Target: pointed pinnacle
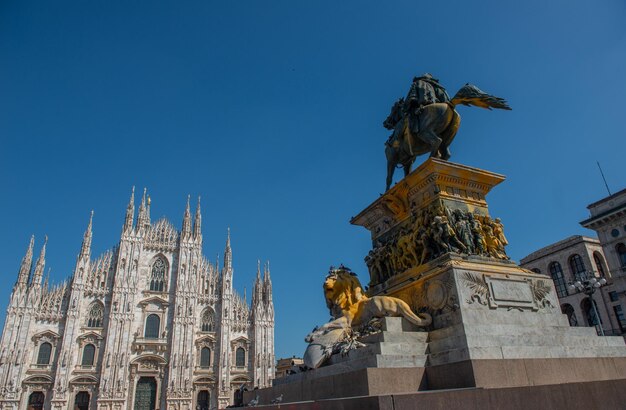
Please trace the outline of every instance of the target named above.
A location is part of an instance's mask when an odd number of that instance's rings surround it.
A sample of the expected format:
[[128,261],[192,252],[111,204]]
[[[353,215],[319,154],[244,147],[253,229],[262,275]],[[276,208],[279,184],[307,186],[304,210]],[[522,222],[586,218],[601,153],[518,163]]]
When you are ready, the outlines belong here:
[[18,279],[18,281],[22,281],[22,283],[26,283],[31,270],[34,248],[34,239],[36,238],[32,234],[28,247],[24,256],[21,261]]
[[128,208],[134,208],[134,201],[135,187],[134,185],[132,186],[131,195],[129,201]]
[[32,235],[31,236],[30,241],[25,255],[23,259],[23,264],[28,259],[32,259],[32,257],[34,249],[34,242],[35,238],[34,234]]
[[266,263],[266,271],[265,278],[264,278],[266,282],[271,282],[270,273],[270,264],[269,259]]

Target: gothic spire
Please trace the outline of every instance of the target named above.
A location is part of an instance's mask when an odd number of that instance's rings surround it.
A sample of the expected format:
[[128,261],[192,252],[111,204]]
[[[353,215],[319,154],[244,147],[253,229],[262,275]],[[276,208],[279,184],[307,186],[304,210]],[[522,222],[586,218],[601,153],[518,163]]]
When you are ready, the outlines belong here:
[[263,287],[264,299],[268,305],[272,303],[272,285],[270,275],[270,265],[268,260],[264,268],[264,282]]
[[45,261],[46,247],[48,238],[46,234],[43,246],[42,245],[41,251],[36,263],[35,269],[31,283],[31,285],[40,286],[42,279],[45,266]]
[[144,188],[142,199],[139,210],[137,224],[137,229],[140,230],[150,225],[150,198],[147,194],[147,190],[148,189]]
[[268,260],[264,266],[264,276],[263,280],[265,284],[266,283],[271,282],[270,275],[270,264]]
[[47,290],[49,288],[49,284],[51,268],[49,268],[46,276],[44,282],[43,288]]
[[201,219],[202,219],[201,215],[200,196],[198,196],[198,200],[197,205],[194,222],[194,238],[197,238],[195,239],[201,238]]
[[227,233],[227,238],[225,250],[224,255],[224,269],[229,272],[233,271],[232,270],[232,253],[230,239],[230,228],[228,228]]
[[94,211],[92,210],[90,215],[90,219],[86,230],[84,234],[81,250],[79,257],[79,259],[84,259],[89,260],[90,255],[91,251],[92,235],[92,224]]
[[125,220],[124,225],[124,232],[129,232],[132,228],[133,226],[134,214],[135,205],[134,207],[134,198],[135,186],[133,186],[132,189],[130,198],[129,203],[127,207]]
[[183,238],[188,239],[191,235],[191,226],[190,205],[190,195],[188,195],[187,199],[186,208],[184,214],[182,229],[182,234]]
[[260,264],[260,260],[257,260],[257,271],[254,286],[252,298],[252,305],[254,306],[258,305],[261,300],[262,300],[261,281]]
[[33,253],[34,247],[34,235],[32,235],[30,241],[29,245],[25,254],[22,260],[18,276],[18,283],[23,284],[27,284],[28,282],[32,266]]
[[149,226],[151,222],[150,219],[151,200],[151,198],[148,194],[146,202],[146,224]]

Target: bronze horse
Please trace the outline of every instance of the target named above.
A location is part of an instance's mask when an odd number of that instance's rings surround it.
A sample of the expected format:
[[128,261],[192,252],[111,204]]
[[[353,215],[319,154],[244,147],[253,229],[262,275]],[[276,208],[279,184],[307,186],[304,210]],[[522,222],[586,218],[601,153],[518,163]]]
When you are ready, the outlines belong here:
[[410,173],[411,167],[417,156],[429,153],[431,157],[448,160],[451,154],[449,148],[460,126],[460,116],[455,109],[456,105],[476,106],[489,109],[495,108],[511,110],[504,99],[486,94],[476,87],[470,84],[465,84],[449,102],[428,104],[422,107],[414,120],[418,121],[418,133],[414,134],[409,125],[410,117],[403,112],[404,99],[400,98],[393,106],[390,114],[383,124],[385,128],[394,131],[385,144],[385,152],[387,159],[387,168],[386,191],[390,188],[395,167],[402,166],[406,177]]

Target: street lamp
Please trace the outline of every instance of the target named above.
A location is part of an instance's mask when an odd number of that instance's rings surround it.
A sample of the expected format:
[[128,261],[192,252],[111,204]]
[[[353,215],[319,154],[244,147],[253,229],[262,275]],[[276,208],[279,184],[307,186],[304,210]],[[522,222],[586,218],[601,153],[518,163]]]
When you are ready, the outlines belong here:
[[592,296],[595,291],[607,283],[606,279],[604,278],[597,279],[592,273],[586,272],[581,272],[576,281],[569,284],[569,288],[580,293],[583,293],[588,296],[595,316],[597,320],[601,335],[605,336],[601,321]]

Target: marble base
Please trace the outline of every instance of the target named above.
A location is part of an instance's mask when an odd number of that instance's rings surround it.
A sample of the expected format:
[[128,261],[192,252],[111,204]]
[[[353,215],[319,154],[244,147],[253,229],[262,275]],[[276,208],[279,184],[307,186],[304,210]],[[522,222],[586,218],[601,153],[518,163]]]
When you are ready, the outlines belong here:
[[320,400],[301,401],[296,403],[262,406],[268,410],[286,408],[302,410],[410,410],[418,409],[441,410],[526,410],[530,409],[575,410],[601,409],[606,410],[622,410],[626,401],[626,379],[618,380],[519,387],[499,388],[474,388],[405,393]]

